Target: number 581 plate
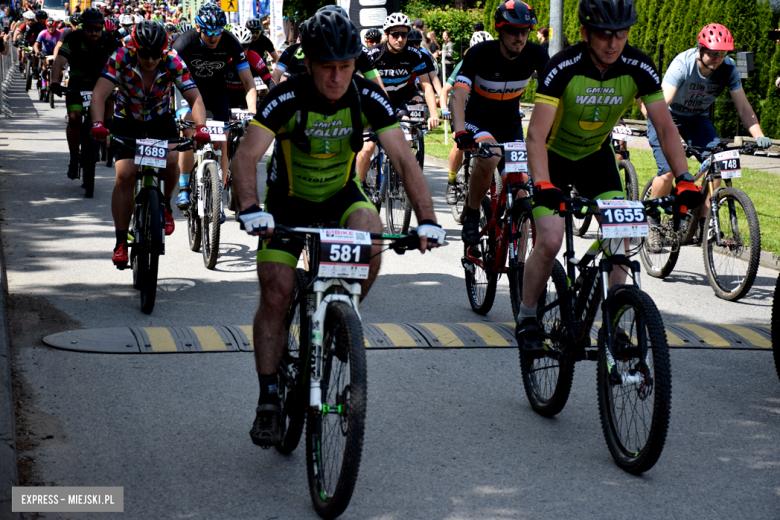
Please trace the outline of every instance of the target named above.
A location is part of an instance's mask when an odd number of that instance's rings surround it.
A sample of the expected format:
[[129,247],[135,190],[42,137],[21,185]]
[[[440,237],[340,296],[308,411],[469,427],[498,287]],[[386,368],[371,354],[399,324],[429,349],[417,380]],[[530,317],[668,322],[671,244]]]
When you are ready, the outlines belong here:
[[369,274],[369,266],[371,250],[371,238],[368,232],[345,229],[322,229],[320,233],[320,258],[318,276],[324,278],[367,279]]

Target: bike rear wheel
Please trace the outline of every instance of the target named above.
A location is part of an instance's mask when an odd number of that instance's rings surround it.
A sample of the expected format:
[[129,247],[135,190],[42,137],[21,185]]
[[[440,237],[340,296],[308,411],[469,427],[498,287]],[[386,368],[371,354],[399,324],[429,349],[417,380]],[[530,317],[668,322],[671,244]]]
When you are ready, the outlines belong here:
[[[636,287],[627,287],[613,296],[609,306],[615,336],[613,358],[609,362],[604,327],[599,334],[597,378],[598,398],[601,424],[607,445],[617,465],[629,473],[639,474],[652,468],[658,460],[664,447],[669,422],[672,390],[670,361],[665,331],[660,314],[651,298]],[[645,345],[647,353],[643,361],[641,351]],[[613,375],[608,371],[611,362]]]
[[510,254],[507,270],[513,316],[518,316],[523,292],[523,280],[525,263],[533,248],[535,237],[535,230],[532,209],[530,199],[516,201],[512,210],[512,222],[514,233],[517,237],[511,239],[510,246],[515,253],[516,257],[513,261]]
[[306,291],[306,275],[304,270],[296,269],[296,281],[289,310],[286,318],[287,344],[284,352],[279,370],[279,384],[281,408],[281,441],[275,448],[283,454],[289,454],[296,448],[300,440],[304,426],[306,406],[308,402],[308,387],[301,379],[304,375],[304,363],[307,355],[309,342],[309,318]]
[[400,176],[388,159],[387,166],[388,164],[385,186],[385,198],[386,208],[385,212],[387,229],[389,234],[406,234],[408,230],[411,216],[411,204],[405,192]]
[[531,358],[525,355],[519,350],[520,363],[523,385],[530,404],[534,411],[545,417],[553,417],[563,409],[568,399],[571,389],[574,371],[574,360],[569,347],[572,341],[567,328],[571,322],[571,309],[567,297],[567,275],[561,264],[555,259],[553,266],[552,274],[542,295],[537,302],[539,331],[549,354],[540,358]]
[[637,174],[634,165],[628,160],[622,160],[618,162],[618,169],[623,173],[625,193],[628,200],[636,201],[639,200],[639,190]]
[[163,238],[163,218],[158,192],[153,189],[147,189],[147,200],[144,201],[142,209],[142,217],[143,226],[141,234],[141,242],[142,246],[138,256],[143,255],[141,266],[146,270],[140,278],[139,285],[142,311],[147,314],[151,313],[155,305],[158,273],[159,256],[162,251]]
[[[372,157],[369,168],[367,172],[364,186],[364,190],[366,194],[378,211],[381,209],[382,203],[382,197],[380,179],[381,181],[381,171],[388,162],[387,156],[380,150],[376,156]],[[380,169],[380,161],[382,166]]]
[[[479,241],[475,246],[464,246],[464,258],[470,256],[480,259],[483,265],[479,265],[470,261],[464,266],[466,289],[470,304],[475,313],[486,315],[491,309],[495,299],[498,274],[493,272],[493,261],[496,251],[495,229],[490,229],[487,233],[481,234]],[[492,211],[489,197],[484,197],[480,209],[480,231],[484,229],[492,218]]]
[[470,156],[463,162],[461,169],[456,176],[456,186],[457,200],[456,204],[450,206],[453,219],[460,224],[464,216],[468,202],[468,187],[471,168],[472,170],[474,158]]
[[50,88],[48,88],[47,91],[47,97],[48,97],[47,101],[49,102],[50,108],[54,109],[55,107],[55,96],[53,92],[52,92]]
[[[756,278],[761,250],[761,241],[758,216],[751,200],[743,191],[733,187],[719,190],[716,194],[715,213],[710,212],[702,237],[702,251],[708,280],[715,293],[719,298],[730,301],[737,301],[748,293]],[[718,219],[722,243],[719,246],[715,232],[714,218]]]
[[205,166],[203,173],[203,215],[201,215],[202,249],[204,264],[208,269],[215,269],[219,252],[221,208],[222,197],[221,192],[221,182],[218,168],[215,163],[210,163]]
[[[639,255],[643,265],[649,275],[658,278],[664,278],[670,274],[674,268],[678,259],[680,245],[679,235],[674,229],[674,220],[672,216],[668,215],[660,215],[660,225],[656,229],[661,235],[662,249],[657,253],[651,252],[649,248],[649,241],[650,237],[643,238],[639,250]],[[640,200],[649,200],[653,197],[651,192],[653,179],[651,178],[646,184],[642,191]]]
[[196,252],[200,250],[202,238],[201,222],[197,212],[197,186],[196,173],[194,170],[190,176],[189,184],[190,192],[190,205],[187,211],[188,240],[191,251]]
[[339,516],[347,507],[352,495],[359,471],[365,427],[367,390],[365,349],[361,322],[352,307],[342,301],[329,304],[326,314],[323,337],[323,347],[322,412],[309,408],[307,413],[306,450],[308,479],[311,497],[316,512],[323,518],[330,519]]

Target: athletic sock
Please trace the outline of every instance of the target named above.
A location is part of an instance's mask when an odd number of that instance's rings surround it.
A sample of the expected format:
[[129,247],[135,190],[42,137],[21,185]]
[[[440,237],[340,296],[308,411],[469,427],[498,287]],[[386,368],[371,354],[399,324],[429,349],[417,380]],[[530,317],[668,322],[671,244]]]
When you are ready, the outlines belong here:
[[187,188],[189,184],[190,174],[181,174],[179,177],[179,184],[180,188]]
[[116,245],[119,246],[120,244],[127,243],[128,231],[126,230],[117,230],[115,231],[116,235]]
[[530,308],[525,305],[525,304],[521,302],[520,307],[517,318],[517,322],[520,323],[527,318],[537,318],[537,304]]
[[262,375],[258,374],[258,378],[260,387],[260,393],[259,404],[278,404],[278,377],[276,373],[269,375]]
[[449,171],[448,176],[448,183],[453,184],[454,184],[456,180],[457,172]]
[[78,149],[74,150],[70,150],[70,164],[76,164],[78,163],[79,153]]
[[172,197],[164,197],[164,202],[165,208],[169,209],[167,210],[172,210],[171,205],[171,201]]

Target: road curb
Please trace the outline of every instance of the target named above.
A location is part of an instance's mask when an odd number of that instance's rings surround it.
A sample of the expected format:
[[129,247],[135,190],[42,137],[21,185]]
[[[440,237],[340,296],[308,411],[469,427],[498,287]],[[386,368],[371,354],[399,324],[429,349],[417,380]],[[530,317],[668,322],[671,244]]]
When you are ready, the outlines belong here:
[[[760,266],[771,269],[776,271],[780,271],[780,258],[775,258],[771,252],[765,251],[762,250],[760,255],[759,264]],[[427,155],[425,157],[425,164],[444,168],[449,172],[449,166],[447,161]]]

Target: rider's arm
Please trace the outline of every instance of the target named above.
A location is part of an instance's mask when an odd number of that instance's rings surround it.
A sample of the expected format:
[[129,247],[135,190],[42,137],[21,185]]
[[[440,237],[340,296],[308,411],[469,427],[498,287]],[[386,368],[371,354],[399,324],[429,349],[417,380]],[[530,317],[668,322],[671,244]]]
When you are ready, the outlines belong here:
[[272,74],[272,78],[275,83],[278,84],[280,83],[282,75],[284,71],[279,66],[278,61],[275,66]]
[[58,41],[55,47],[54,53],[53,54],[55,58],[58,56],[59,50],[63,43],[61,39],[60,41]]
[[36,41],[33,46],[33,51],[37,53],[41,52],[40,43],[37,41]]
[[430,112],[430,118],[429,116],[428,126],[430,130],[437,127],[439,124],[438,112],[433,88],[427,75],[418,77],[423,88],[424,96]]
[[447,104],[449,94],[453,87],[449,83],[445,83],[439,96],[440,105],[442,110],[448,109]]
[[[526,138],[526,143],[528,155],[529,168],[534,184],[545,181],[550,181],[546,140],[554,121],[557,111],[557,107],[537,100],[532,113]],[[453,99],[455,99],[455,93],[461,90],[457,88],[453,90]],[[453,119],[456,112],[453,110]]]
[[688,172],[687,162],[683,148],[679,138],[679,133],[672,119],[671,114],[665,101],[660,99],[645,104],[648,116],[654,127],[657,133],[662,150],[670,165],[674,176],[677,177]]
[[98,80],[93,90],[90,105],[91,116],[93,121],[102,122],[104,121],[105,113],[105,100],[110,96],[113,91],[115,86],[112,82],[102,76]]
[[238,74],[245,88],[248,111],[252,113],[256,113],[257,105],[257,90],[250,70],[248,67],[238,71]]
[[753,137],[755,138],[764,136],[755,112],[747,98],[744,89],[740,88],[740,89],[729,91],[734,102],[740,118],[744,125]]
[[257,182],[256,167],[266,151],[274,140],[274,134],[267,128],[252,120],[246,133],[233,159],[231,167],[233,178],[233,187],[236,191],[237,197],[240,202],[239,210],[244,210],[253,205],[259,205],[257,194]]
[[435,72],[429,72],[428,75],[435,92],[441,99],[442,87],[441,82],[438,77]]
[[65,57],[60,54],[55,58],[53,65],[52,74],[52,83],[60,83],[62,78],[62,72],[64,68],[68,61]]
[[462,84],[456,83],[452,90],[450,107],[453,127],[453,133],[457,134],[458,132],[465,131],[465,105],[470,91],[468,87]]
[[202,98],[197,88],[192,88],[182,92],[182,95],[188,103],[192,113],[193,120],[197,126],[205,125],[207,119],[205,106]]

